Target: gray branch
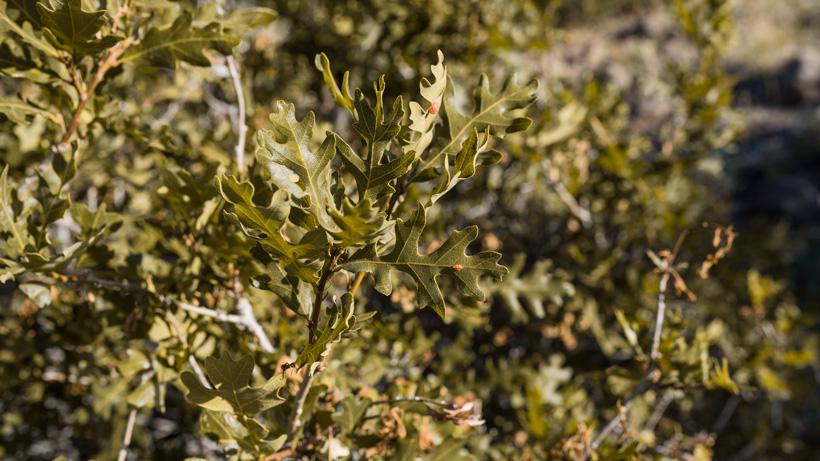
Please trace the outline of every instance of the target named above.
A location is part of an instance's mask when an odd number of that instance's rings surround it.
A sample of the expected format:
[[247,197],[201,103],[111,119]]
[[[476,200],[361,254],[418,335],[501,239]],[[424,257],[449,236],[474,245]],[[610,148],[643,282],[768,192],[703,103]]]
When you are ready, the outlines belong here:
[[275,349],[264,330],[257,320],[253,312],[253,308],[247,297],[240,297],[237,301],[236,307],[239,315],[227,313],[217,309],[206,308],[194,305],[177,300],[172,301],[184,310],[196,314],[210,317],[222,322],[232,323],[252,333],[257,340],[261,349],[267,353],[274,353]]
[[236,94],[238,110],[237,125],[236,130],[238,138],[235,148],[235,156],[240,176],[245,175],[245,148],[247,132],[246,117],[246,105],[245,96],[238,65],[233,56],[227,56],[227,65],[233,84]]

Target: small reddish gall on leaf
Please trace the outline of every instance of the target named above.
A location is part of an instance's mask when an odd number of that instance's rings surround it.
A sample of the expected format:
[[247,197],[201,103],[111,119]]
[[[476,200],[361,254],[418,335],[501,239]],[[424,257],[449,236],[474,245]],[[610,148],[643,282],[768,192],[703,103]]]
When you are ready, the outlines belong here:
[[451,266],[451,270],[452,269],[457,272],[463,270],[464,266],[460,264],[456,264],[456,265]]
[[433,102],[435,103],[432,103],[429,109],[429,113],[433,114],[437,114],[437,113],[439,109],[437,103]]

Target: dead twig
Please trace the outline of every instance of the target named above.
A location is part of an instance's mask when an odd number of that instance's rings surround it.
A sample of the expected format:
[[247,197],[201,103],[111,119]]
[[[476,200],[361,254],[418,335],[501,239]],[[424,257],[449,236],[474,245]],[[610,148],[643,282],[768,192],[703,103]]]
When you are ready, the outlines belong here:
[[245,163],[245,148],[247,131],[246,118],[247,117],[245,96],[238,64],[232,55],[226,58],[228,68],[233,84],[236,95],[238,113],[236,131],[238,137],[235,152],[236,161],[240,176],[244,176],[246,170]]
[[129,412],[125,433],[124,433],[122,444],[118,454],[118,461],[126,461],[133,433],[136,420],[137,411],[136,407]]

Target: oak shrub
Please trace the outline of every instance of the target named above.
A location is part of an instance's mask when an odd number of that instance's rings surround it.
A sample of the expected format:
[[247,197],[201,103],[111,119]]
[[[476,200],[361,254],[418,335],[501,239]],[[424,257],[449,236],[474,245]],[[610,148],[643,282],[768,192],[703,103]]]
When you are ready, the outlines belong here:
[[[721,176],[710,167],[738,134],[729,109],[731,82],[719,63],[730,25],[726,3],[677,1],[678,33],[695,51],[692,63],[665,63],[662,76],[673,114],[659,121],[654,132],[640,132],[630,123],[635,95],[593,77],[541,83],[511,76],[536,72],[509,64],[509,50],[550,50],[557,38],[543,32],[576,11],[540,2],[481,2],[470,15],[448,15],[447,5],[342,2],[313,8],[291,2],[239,2],[233,10],[217,1],[0,1],[1,118],[0,230],[2,455],[13,459],[147,457],[466,459],[634,459],[648,457],[707,459],[749,447],[773,455],[810,450],[811,431],[798,403],[811,393],[818,338],[781,283],[731,255],[737,236],[713,196],[721,192]],[[770,426],[761,411],[790,415]],[[536,18],[518,28],[521,15]]]

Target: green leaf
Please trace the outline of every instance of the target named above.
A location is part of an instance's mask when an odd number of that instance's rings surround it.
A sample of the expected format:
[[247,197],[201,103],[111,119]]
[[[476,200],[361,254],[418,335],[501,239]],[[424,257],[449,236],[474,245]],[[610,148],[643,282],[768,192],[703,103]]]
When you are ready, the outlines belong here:
[[348,292],[342,295],[341,302],[334,315],[329,321],[316,340],[307,344],[304,349],[297,358],[296,365],[300,368],[305,365],[319,361],[327,352],[330,345],[339,340],[344,333],[352,329],[356,323],[356,317],[354,314],[353,297]]
[[199,426],[200,432],[204,435],[212,435],[216,437],[220,444],[224,445],[233,444],[239,444],[239,442],[249,437],[249,433],[247,429],[234,414],[228,412],[214,411],[205,408],[200,415]]
[[368,200],[360,201],[355,207],[348,198],[343,198],[341,210],[330,210],[331,217],[340,230],[331,233],[337,243],[343,247],[356,246],[361,246],[363,242],[373,241],[388,229],[384,217],[376,207]]
[[236,444],[248,453],[272,453],[278,451],[284,444],[288,437],[284,434],[270,440],[259,440],[268,435],[268,430],[254,419],[245,419],[241,420],[233,414],[225,412],[217,412],[205,409],[200,416],[199,425],[202,434],[215,436],[222,445]]
[[419,103],[413,101],[409,102],[410,122],[409,128],[411,132],[407,143],[403,148],[405,152],[414,152],[417,157],[422,156],[433,140],[435,123],[439,116],[439,111],[447,84],[447,70],[443,63],[444,58],[443,54],[439,49],[437,64],[431,66],[432,80],[423,77],[420,83],[420,93],[427,103],[427,108],[422,107]]
[[39,307],[47,307],[51,302],[50,288],[46,285],[35,283],[24,283],[19,286],[21,291]]
[[418,434],[413,434],[404,439],[399,441],[396,451],[391,459],[394,461],[415,461],[419,459],[418,453],[419,449],[419,445]]
[[475,174],[477,161],[478,156],[487,149],[487,145],[489,138],[489,131],[484,133],[480,143],[477,130],[473,130],[471,134],[464,142],[461,148],[455,157],[454,165],[451,172],[448,156],[442,157],[441,177],[439,183],[432,192],[426,205],[427,208],[434,203],[453,188],[460,182],[471,177]]
[[375,246],[370,245],[357,252],[343,265],[347,270],[372,272],[376,275],[376,289],[387,296],[392,292],[391,270],[395,269],[409,274],[417,283],[417,299],[421,307],[431,306],[442,318],[445,314],[445,302],[437,280],[439,276],[445,275],[454,280],[465,295],[484,300],[484,294],[478,284],[479,278],[485,275],[500,277],[507,273],[507,269],[497,263],[501,255],[494,252],[483,252],[473,255],[466,255],[467,246],[478,236],[478,227],[472,226],[460,231],[454,231],[442,245],[429,255],[418,254],[419,240],[426,223],[426,209],[420,205],[412,219],[406,222],[399,220],[396,225],[396,241],[393,250],[387,255],[380,257],[376,254]]
[[27,56],[20,57],[14,54],[14,53],[7,43],[0,44],[0,69],[14,69],[20,71],[29,70],[37,67],[37,64]]
[[311,262],[322,256],[328,245],[323,232],[307,232],[299,243],[294,244],[285,239],[281,231],[289,212],[290,206],[286,192],[280,190],[273,194],[271,201],[267,206],[260,206],[253,203],[254,187],[250,182],[239,182],[234,176],[217,176],[217,186],[222,196],[229,205],[224,211],[239,223],[247,236],[257,241],[266,252],[270,254],[271,258],[279,263],[285,271],[309,283],[315,283],[319,278],[317,272],[319,267]]
[[180,378],[188,390],[186,397],[192,402],[204,408],[215,411],[230,412],[251,416],[283,402],[274,394],[285,385],[285,379],[282,373],[276,374],[262,386],[257,388],[249,386],[254,366],[253,358],[245,356],[235,361],[227,352],[223,352],[219,358],[209,357],[205,360],[204,369],[212,387],[206,387],[202,384],[194,373],[185,371]]
[[281,299],[285,306],[295,312],[307,315],[312,307],[315,294],[311,284],[296,277],[287,275],[277,262],[261,247],[255,247],[250,251],[254,257],[265,265],[265,273],[257,275],[251,277],[251,283],[256,288],[273,292]]
[[27,270],[23,266],[12,260],[4,258],[0,258],[0,265],[3,265],[0,268],[0,283],[6,283],[15,279],[15,276],[25,272]]
[[332,73],[329,60],[326,54],[322,53],[315,56],[315,67],[322,72],[324,81],[331,92],[337,105],[346,109],[355,116],[354,102],[349,87],[349,72],[344,72],[342,84],[340,89]]
[[127,395],[126,400],[130,405],[139,408],[145,407],[154,401],[156,398],[157,382],[156,384],[152,378],[142,383],[133,390]]
[[13,123],[22,124],[27,124],[32,116],[41,116],[53,122],[56,120],[54,115],[46,111],[33,106],[17,98],[9,97],[0,97],[0,112],[10,119]]
[[105,10],[100,10],[87,12],[82,10],[82,0],[65,0],[57,8],[51,8],[46,4],[38,3],[37,8],[40,14],[45,35],[49,41],[61,49],[68,52],[76,59],[88,55],[95,54],[116,44],[121,38],[110,36],[105,36],[98,40],[97,35],[105,24]]
[[538,143],[543,148],[553,145],[568,139],[579,131],[586,118],[588,112],[588,108],[576,102],[571,102],[559,110],[557,116],[557,125],[549,129],[541,129],[537,135]]
[[341,407],[341,412],[335,413],[332,417],[333,421],[340,426],[342,433],[350,433],[361,419],[372,402],[370,399],[358,399],[352,396],[346,398],[340,403]]
[[232,54],[232,48],[238,44],[239,40],[235,37],[223,34],[220,25],[216,23],[212,23],[202,28],[191,28],[191,13],[184,13],[176,19],[170,27],[165,29],[151,28],[138,46],[131,47],[124,55],[121,60],[127,62],[138,60],[143,60],[155,66],[174,69],[179,61],[184,61],[197,66],[209,66],[210,62],[203,52],[207,49],[213,49],[224,55]]
[[77,202],[70,205],[70,212],[75,222],[81,227],[82,231],[85,236],[93,236],[98,235],[106,229],[119,225],[122,219],[118,213],[107,212],[107,208],[105,203],[101,204],[97,209],[93,211],[86,205],[80,202]]
[[443,99],[443,110],[449,135],[447,143],[433,155],[423,161],[418,170],[422,172],[429,168],[440,164],[441,157],[454,154],[464,140],[473,130],[482,131],[488,128],[493,135],[497,136],[526,129],[531,123],[531,118],[515,116],[517,110],[527,108],[535,99],[535,91],[538,85],[537,81],[533,80],[524,85],[517,85],[512,78],[507,80],[499,93],[492,93],[487,75],[482,75],[475,96],[475,109],[467,115],[461,113],[457,107],[454,87],[451,81],[448,94]]
[[[733,394],[739,394],[739,388],[731,377],[729,369],[728,359],[724,356],[720,362],[713,358],[713,368],[705,382],[707,388],[721,388]],[[768,380],[764,379],[761,380],[763,387],[773,391],[788,387],[788,385],[781,381],[782,385],[778,386],[771,385],[771,383],[776,382],[776,374],[772,373],[768,368],[761,367],[758,372],[758,378],[763,376],[772,378]],[[777,389],[771,389],[771,387],[778,387]]]
[[430,451],[424,458],[424,461],[456,461],[464,459],[466,458],[460,455],[459,453],[464,444],[463,440],[449,438],[444,440]]
[[239,32],[247,32],[259,27],[266,26],[276,20],[277,16],[276,12],[270,8],[260,7],[248,7],[234,10],[226,17],[220,21],[221,25],[227,30]]
[[357,184],[360,200],[373,200],[393,192],[393,188],[388,185],[390,181],[399,177],[407,172],[415,157],[414,152],[405,152],[401,156],[386,163],[368,163],[355,153],[349,145],[340,138],[334,134],[336,138],[336,147],[341,159],[353,176]]
[[19,15],[16,20],[17,23],[23,25],[26,21],[33,27],[37,29],[41,28],[42,25],[40,15],[38,11],[39,0],[7,0],[8,7],[11,9],[17,10]]
[[415,156],[414,152],[405,152],[397,158],[386,160],[385,156],[391,144],[399,134],[404,114],[401,97],[395,100],[389,112],[385,113],[383,99],[385,88],[385,80],[382,76],[374,85],[375,105],[371,106],[360,90],[356,90],[355,97],[356,120],[353,126],[365,143],[366,149],[364,156],[357,156],[350,147],[337,136],[337,149],[343,161],[356,181],[360,200],[370,199],[377,202],[379,198],[394,191],[388,184],[390,181],[406,173]]
[[389,112],[385,112],[385,108],[383,98],[386,87],[384,75],[374,82],[375,105],[371,106],[360,90],[356,90],[354,103],[356,110],[356,120],[353,124],[353,127],[365,141],[368,147],[368,154],[366,158],[371,168],[380,163],[385,151],[401,129],[401,122],[404,115],[404,111],[401,96],[395,99]]
[[18,217],[16,217],[12,206],[12,201],[11,190],[8,183],[8,165],[6,165],[0,174],[0,238],[4,233],[8,235],[7,241],[12,245],[15,254],[20,254],[24,252],[29,239],[26,229],[26,223],[24,219],[18,221]]
[[528,314],[521,301],[526,305],[531,315],[537,318],[544,318],[546,314],[545,302],[561,306],[564,296],[574,296],[575,288],[569,283],[554,276],[550,271],[552,263],[548,260],[543,260],[536,262],[528,273],[523,274],[523,270],[526,259],[525,253],[518,253],[509,268],[510,273],[493,290],[494,294],[499,297],[504,306],[516,317],[522,320],[527,320]]
[[[61,56],[61,52],[47,41],[38,36],[33,29],[35,25],[30,22],[27,22],[20,26],[7,15],[6,0],[0,0],[0,26],[4,26],[15,33],[27,43],[47,55],[56,58]],[[27,11],[31,10],[27,7]]]
[[375,104],[371,106],[359,89],[355,90],[355,97],[351,97],[348,85],[348,73],[345,73],[342,88],[339,88],[332,74],[329,61],[326,55],[321,54],[316,56],[316,67],[323,72],[324,79],[339,106],[346,108],[354,117],[353,127],[365,142],[366,152],[361,156],[355,153],[352,148],[337,135],[333,134],[336,142],[336,148],[342,160],[356,182],[360,201],[369,199],[379,204],[380,198],[394,191],[389,182],[405,174],[417,155],[412,149],[406,149],[398,157],[388,160],[386,154],[391,144],[401,132],[404,110],[401,97],[395,99],[389,112],[385,112],[383,97],[386,85],[384,76],[374,83]]
[[331,172],[330,163],[335,155],[335,136],[326,136],[320,147],[314,152],[310,145],[315,124],[315,116],[311,111],[302,121],[298,121],[295,117],[293,104],[278,100],[273,111],[270,115],[271,128],[259,130],[256,136],[256,156],[259,162],[269,170],[273,182],[276,187],[289,193],[295,201],[314,216],[321,227],[328,231],[339,231],[327,209],[333,209],[334,203],[331,191]]

